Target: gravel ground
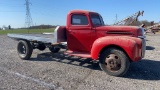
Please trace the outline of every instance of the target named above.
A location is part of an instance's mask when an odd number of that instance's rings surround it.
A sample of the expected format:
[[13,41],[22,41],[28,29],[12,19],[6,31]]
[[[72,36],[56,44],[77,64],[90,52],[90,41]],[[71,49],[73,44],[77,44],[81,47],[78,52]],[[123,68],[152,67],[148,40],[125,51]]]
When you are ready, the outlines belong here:
[[45,51],[34,50],[31,60],[22,60],[18,57],[16,49],[17,41],[15,41],[9,38],[5,35],[0,35],[0,52],[1,50],[0,57],[0,90],[159,90],[160,86],[159,84],[160,82],[160,55],[159,57],[160,51],[160,34],[149,34],[151,35],[146,35],[147,43],[146,54],[144,59],[138,62],[136,62],[132,63],[128,72],[124,77],[115,77],[107,75],[100,69],[97,62],[91,62],[91,60],[82,58],[66,56],[61,52],[56,54],[51,54],[47,48]]

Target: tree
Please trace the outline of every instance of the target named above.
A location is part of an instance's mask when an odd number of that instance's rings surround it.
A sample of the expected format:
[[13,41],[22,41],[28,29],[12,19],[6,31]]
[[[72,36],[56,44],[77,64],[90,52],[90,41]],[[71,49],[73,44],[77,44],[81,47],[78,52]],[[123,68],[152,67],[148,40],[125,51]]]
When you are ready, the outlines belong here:
[[11,26],[9,24],[8,29],[11,29]]
[[142,23],[140,24],[145,24],[145,26],[151,26],[151,22],[147,21],[148,20],[139,21]]

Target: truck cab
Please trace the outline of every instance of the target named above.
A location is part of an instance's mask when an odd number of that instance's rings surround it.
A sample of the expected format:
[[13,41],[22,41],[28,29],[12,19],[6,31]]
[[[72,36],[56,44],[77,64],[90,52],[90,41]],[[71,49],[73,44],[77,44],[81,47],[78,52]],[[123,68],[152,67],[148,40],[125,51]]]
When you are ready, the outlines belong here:
[[68,47],[70,50],[77,51],[88,52],[88,54],[91,50],[93,43],[98,37],[97,29],[95,28],[99,27],[104,26],[104,23],[102,17],[98,13],[94,12],[83,11],[77,10],[73,10],[75,11],[71,11],[67,16],[67,27],[66,25],[67,32],[67,37],[68,37],[67,39]]

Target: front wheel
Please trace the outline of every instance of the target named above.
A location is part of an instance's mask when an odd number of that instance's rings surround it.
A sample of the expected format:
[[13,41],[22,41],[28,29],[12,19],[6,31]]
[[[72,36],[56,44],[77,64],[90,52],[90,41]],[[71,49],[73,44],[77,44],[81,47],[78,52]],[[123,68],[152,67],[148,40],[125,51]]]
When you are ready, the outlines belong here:
[[20,40],[18,43],[17,48],[18,54],[21,59],[26,60],[30,59],[31,56],[33,51],[33,48],[29,41]]
[[130,64],[129,58],[128,57],[122,50],[114,48],[109,48],[107,49],[103,52],[102,53],[100,56],[100,60],[99,64],[102,70],[106,72],[108,74],[112,76],[122,76],[128,71]]

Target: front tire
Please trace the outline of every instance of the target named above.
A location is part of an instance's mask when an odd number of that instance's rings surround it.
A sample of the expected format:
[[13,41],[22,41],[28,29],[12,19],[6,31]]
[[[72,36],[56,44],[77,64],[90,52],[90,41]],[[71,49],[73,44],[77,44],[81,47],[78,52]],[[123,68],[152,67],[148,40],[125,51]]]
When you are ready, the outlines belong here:
[[20,40],[18,43],[17,48],[18,54],[21,59],[26,60],[30,59],[31,56],[33,51],[33,48],[29,41]]
[[112,76],[122,76],[128,71],[130,64],[129,58],[128,57],[122,50],[115,48],[109,48],[107,49],[103,52],[102,53],[100,56],[100,60],[99,64],[102,70],[108,74]]

